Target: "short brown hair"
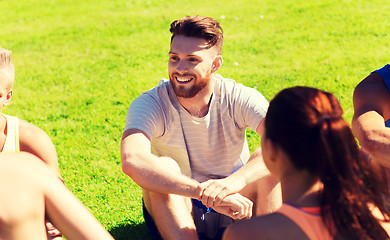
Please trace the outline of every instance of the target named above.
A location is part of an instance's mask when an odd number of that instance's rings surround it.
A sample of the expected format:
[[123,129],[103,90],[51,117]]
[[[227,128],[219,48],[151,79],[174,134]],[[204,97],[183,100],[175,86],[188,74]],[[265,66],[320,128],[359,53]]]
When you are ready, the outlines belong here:
[[179,20],[176,20],[171,23],[170,32],[172,33],[171,42],[176,35],[181,35],[187,37],[194,37],[201,38],[206,40],[208,44],[208,49],[216,45],[218,49],[218,54],[222,54],[223,31],[218,21],[210,17],[198,16],[187,16]]
[[1,71],[8,75],[7,77],[9,78],[9,88],[11,89],[13,84],[15,75],[15,71],[14,66],[11,60],[11,51],[4,49],[0,47],[0,71]]

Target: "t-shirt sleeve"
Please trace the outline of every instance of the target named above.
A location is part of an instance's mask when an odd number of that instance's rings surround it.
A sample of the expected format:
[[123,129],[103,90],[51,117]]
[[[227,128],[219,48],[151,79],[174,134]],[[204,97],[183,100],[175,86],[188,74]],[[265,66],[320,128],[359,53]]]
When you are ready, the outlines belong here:
[[258,126],[265,117],[268,109],[269,103],[261,93],[255,89],[248,87],[246,87],[241,84],[237,84],[234,90],[235,94],[234,107],[234,116],[236,123],[240,128],[244,128],[248,127],[255,132]]
[[155,99],[148,94],[144,93],[137,98],[133,101],[128,109],[126,118],[126,122],[124,130],[125,131],[129,129],[137,129],[143,132],[150,140],[154,137],[157,137],[162,135],[164,131],[164,117],[162,109]]
[[384,82],[390,92],[390,64],[386,64],[385,66],[377,70],[376,70],[372,72],[376,72],[379,73]]

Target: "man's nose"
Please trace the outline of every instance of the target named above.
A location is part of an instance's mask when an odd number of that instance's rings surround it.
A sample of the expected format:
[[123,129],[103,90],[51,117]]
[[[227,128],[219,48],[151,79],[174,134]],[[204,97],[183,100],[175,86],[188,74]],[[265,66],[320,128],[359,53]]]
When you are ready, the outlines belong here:
[[187,65],[186,61],[180,61],[177,66],[176,71],[181,74],[187,72],[188,68],[188,63]]

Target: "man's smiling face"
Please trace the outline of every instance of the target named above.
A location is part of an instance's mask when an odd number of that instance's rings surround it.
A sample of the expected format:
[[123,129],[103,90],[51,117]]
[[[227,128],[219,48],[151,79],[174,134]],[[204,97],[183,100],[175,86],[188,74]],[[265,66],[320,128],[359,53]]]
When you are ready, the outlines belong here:
[[213,68],[214,60],[218,55],[216,47],[208,48],[207,41],[201,38],[189,37],[178,35],[173,38],[169,54],[169,62],[168,69],[170,81],[177,97],[191,98],[197,95],[209,83],[212,73],[214,73]]

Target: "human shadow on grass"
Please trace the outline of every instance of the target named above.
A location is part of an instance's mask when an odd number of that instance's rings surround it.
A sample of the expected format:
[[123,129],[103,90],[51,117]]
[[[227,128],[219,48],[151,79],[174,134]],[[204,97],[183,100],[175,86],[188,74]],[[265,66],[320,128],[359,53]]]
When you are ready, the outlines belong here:
[[143,223],[123,223],[110,229],[109,231],[112,236],[117,240],[152,240],[152,238],[147,229],[145,222],[141,222]]

